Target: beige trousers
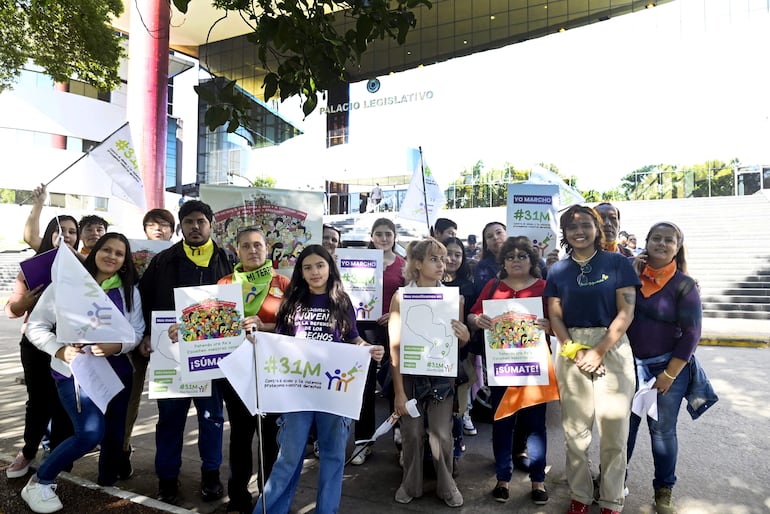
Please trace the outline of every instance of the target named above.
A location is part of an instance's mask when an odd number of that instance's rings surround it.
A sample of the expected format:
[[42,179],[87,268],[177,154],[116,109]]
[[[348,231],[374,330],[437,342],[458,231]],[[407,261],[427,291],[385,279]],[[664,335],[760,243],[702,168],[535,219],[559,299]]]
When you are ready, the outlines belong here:
[[[588,452],[592,438],[592,431],[595,421],[598,428],[599,439],[601,477],[599,507],[620,511],[624,502],[623,494],[627,461],[627,443],[631,405],[635,389],[635,371],[631,348],[627,337],[624,335],[604,357],[603,362],[606,372],[603,376],[581,371],[572,360],[558,355],[556,361],[556,372],[561,398],[562,420],[566,446],[566,472],[572,499],[590,505],[593,501],[593,484],[589,466]],[[574,342],[594,347],[606,332],[606,328],[569,328],[570,336]]]
[[[451,396],[439,402],[432,400],[418,402],[417,406],[421,416],[417,418],[406,416],[400,417],[400,423],[403,445],[403,470],[402,487],[409,496],[420,498],[423,494],[423,472],[424,436],[427,430],[428,439],[436,472],[436,495],[443,500],[451,497],[457,487],[452,476],[453,454],[452,420],[453,400]],[[413,376],[403,375],[404,388],[408,396],[413,389]]]

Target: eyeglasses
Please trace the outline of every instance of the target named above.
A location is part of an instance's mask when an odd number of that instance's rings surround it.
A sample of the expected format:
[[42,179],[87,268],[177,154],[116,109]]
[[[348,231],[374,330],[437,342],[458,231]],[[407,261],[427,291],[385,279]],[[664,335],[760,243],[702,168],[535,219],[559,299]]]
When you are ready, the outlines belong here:
[[577,284],[582,287],[588,285],[589,280],[587,275],[591,273],[592,269],[589,263],[580,267],[580,274],[577,278]]
[[523,261],[529,260],[530,258],[528,254],[521,253],[519,254],[510,254],[505,256],[505,261],[508,262],[512,262],[516,260]]

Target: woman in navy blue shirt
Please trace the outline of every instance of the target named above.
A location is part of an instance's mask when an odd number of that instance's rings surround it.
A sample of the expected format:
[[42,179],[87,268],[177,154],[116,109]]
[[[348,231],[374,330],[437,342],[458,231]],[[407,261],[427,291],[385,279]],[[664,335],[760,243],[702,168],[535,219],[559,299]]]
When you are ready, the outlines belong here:
[[567,249],[569,257],[554,264],[549,271],[544,296],[548,297],[548,309],[552,328],[562,345],[562,352],[556,359],[556,373],[561,395],[562,420],[566,443],[567,457],[566,471],[572,500],[567,514],[587,514],[594,499],[588,456],[594,420],[599,425],[601,478],[599,502],[602,514],[612,514],[623,510],[627,436],[631,403],[635,389],[635,378],[632,352],[625,333],[633,319],[636,287],[640,282],[629,260],[620,254],[604,251],[600,218],[591,207],[576,205],[569,208],[560,218],[562,234],[561,245]]

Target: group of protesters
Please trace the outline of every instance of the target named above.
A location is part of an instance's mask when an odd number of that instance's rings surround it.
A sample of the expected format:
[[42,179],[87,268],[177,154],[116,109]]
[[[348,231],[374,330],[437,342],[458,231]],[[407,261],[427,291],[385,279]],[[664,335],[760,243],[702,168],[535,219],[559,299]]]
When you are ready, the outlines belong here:
[[[621,512],[625,500],[627,467],[642,418],[646,418],[653,443],[655,508],[662,514],[675,512],[672,499],[677,459],[676,423],[680,405],[694,382],[709,386],[693,355],[700,337],[701,307],[697,283],[687,274],[683,231],[673,222],[654,223],[647,235],[645,249],[634,254],[618,242],[620,213],[614,205],[570,206],[559,217],[562,250],[543,255],[537,245],[497,220],[483,227],[480,255],[466,249],[455,222],[445,218],[436,219],[430,236],[411,243],[403,256],[398,253],[396,224],[389,218],[378,218],[371,227],[369,248],[383,251],[383,313],[373,321],[358,321],[333,255],[344,242],[343,232],[324,224],[322,245],[307,245],[298,256],[290,279],[274,271],[269,244],[261,227],[243,227],[236,236],[237,264],[211,237],[214,214],[210,206],[196,199],[181,204],[178,215],[182,239],[154,256],[141,277],[134,266],[129,240],[98,216],[55,216],[40,237],[40,215],[47,191],[39,187],[23,236],[38,255],[65,244],[127,320],[132,330],[121,342],[58,342],[57,337],[57,288],[28,288],[21,273],[5,309],[8,316],[24,318],[20,350],[27,392],[23,447],[6,471],[8,478],[26,477],[42,443],[48,452],[20,494],[34,512],[56,512],[64,507],[56,493],[56,475],[72,468],[72,463],[99,445],[98,485],[112,486],[133,476],[131,436],[145,384],[150,351],[150,322],[152,311],[174,310],[174,288],[235,283],[243,285],[244,298],[242,327],[256,345],[261,332],[367,346],[372,359],[354,439],[369,440],[375,429],[375,397],[387,397],[396,424],[393,435],[404,474],[393,499],[403,505],[424,495],[425,462],[436,475],[435,494],[451,508],[464,505],[456,480],[465,437],[477,434],[470,411],[475,390],[485,386],[496,414],[492,429],[496,484],[491,494],[497,502],[507,502],[514,467],[530,473],[532,503],[546,505],[546,403],[559,397],[566,450],[566,472],[571,501],[563,510],[569,514],[586,514],[595,501],[603,514]],[[320,461],[316,512],[325,514],[339,511],[351,419],[323,412],[309,411],[253,416],[227,379],[213,379],[210,396],[158,399],[155,465],[160,501],[178,503],[186,418],[192,402],[197,412],[202,499],[215,502],[226,494],[220,477],[225,417],[230,427],[227,513],[288,513],[300,478],[307,445],[312,444]],[[548,385],[487,387],[483,382],[484,332],[495,329],[495,319],[484,312],[484,300],[541,298],[544,315],[533,322],[551,350],[551,337],[559,340],[558,351],[548,359]],[[458,287],[460,306],[449,324],[459,346],[457,377],[424,376],[403,372],[401,347],[411,341],[402,337],[402,287]],[[102,411],[74,378],[70,363],[83,354],[106,360],[125,386]],[[154,208],[142,218],[147,239],[171,240],[177,224],[171,212]],[[642,383],[657,391],[657,419],[632,410],[632,398]],[[261,422],[260,494],[255,501],[248,487],[256,470],[252,444]],[[588,459],[594,425],[598,425],[600,462],[597,474]],[[371,445],[358,445],[348,462],[361,465],[372,452]],[[332,322],[315,327],[309,311],[324,311]],[[408,403],[415,403],[421,417],[411,417]],[[179,338],[177,324],[168,331],[173,342]],[[716,398],[706,391],[706,406]]]

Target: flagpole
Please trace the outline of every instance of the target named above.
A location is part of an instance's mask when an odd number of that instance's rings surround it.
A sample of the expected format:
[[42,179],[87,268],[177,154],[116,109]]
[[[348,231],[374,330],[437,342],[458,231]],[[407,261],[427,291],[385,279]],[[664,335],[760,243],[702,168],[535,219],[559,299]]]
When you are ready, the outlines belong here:
[[[253,352],[253,362],[255,374],[256,403],[257,411],[257,435],[259,440],[258,451],[258,462],[259,478],[260,494],[262,497],[262,514],[266,514],[265,480],[264,473],[264,454],[263,450],[264,446],[262,419],[262,415],[259,411],[259,397],[258,378],[259,374],[256,341],[252,342]],[[255,334],[255,328],[252,328],[252,334]]]
[[427,197],[427,193],[425,181],[424,162],[423,158],[423,154],[421,146],[418,146],[420,157],[420,166],[423,190],[423,198],[427,229],[429,235],[430,233],[431,227]]
[[[115,134],[121,130],[127,125],[128,125],[128,121],[127,121],[111,133],[106,137],[97,145],[91,148],[61,171],[54,177],[44,184],[44,187],[46,187],[66,172],[73,167],[79,162],[85,158],[94,150]],[[21,206],[32,197],[34,193],[30,193],[29,195],[21,200],[18,205]]]

